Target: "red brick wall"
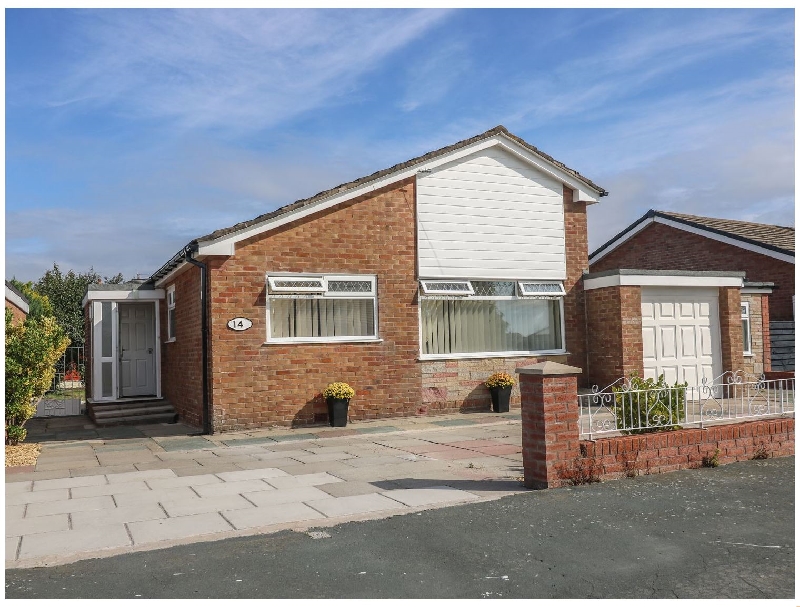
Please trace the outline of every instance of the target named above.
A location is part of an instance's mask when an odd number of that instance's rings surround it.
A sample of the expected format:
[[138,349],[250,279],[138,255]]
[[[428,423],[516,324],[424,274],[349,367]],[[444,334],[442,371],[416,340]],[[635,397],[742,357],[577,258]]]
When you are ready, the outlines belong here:
[[741,321],[741,292],[739,288],[725,287],[719,289],[719,312],[721,347],[722,372],[742,370],[744,366],[743,345],[743,337]]
[[772,320],[793,320],[792,299],[795,287],[794,264],[782,261],[757,253],[658,223],[653,223],[615,250],[591,265],[592,272],[621,268],[634,269],[677,270],[744,271],[748,281],[775,282],[776,288],[770,297],[769,311]]
[[[415,179],[410,179],[237,244],[235,257],[209,259],[212,308],[212,406],[215,431],[275,425],[299,425],[325,420],[327,413],[321,390],[332,381],[346,381],[357,391],[350,404],[350,419],[368,419],[416,414],[420,401],[419,347],[415,237]],[[298,272],[374,274],[378,277],[378,329],[381,342],[328,344],[266,344],[266,272]],[[227,328],[226,321],[239,316],[251,319],[254,325],[247,331],[235,332]]]
[[643,353],[641,307],[641,288],[637,286],[614,286],[586,291],[588,311],[588,374],[589,382],[602,388],[609,385],[621,377],[628,377],[634,372],[643,376]]
[[[566,248],[566,271],[567,277],[564,284],[566,295],[564,299],[564,313],[567,357],[567,364],[583,369],[586,365],[586,327],[585,304],[583,285],[583,272],[588,270],[588,239],[586,209],[586,202],[573,202],[573,191],[564,185],[563,190]],[[581,385],[586,385],[587,380],[585,370],[578,380]]]
[[688,429],[631,436],[604,438],[593,441],[581,441],[581,448],[597,467],[596,470],[600,478],[615,478],[640,474],[660,473],[682,469],[702,467],[703,457],[712,457],[719,448],[718,460],[720,464],[751,459],[761,450],[770,457],[790,456],[794,454],[794,418],[786,419],[773,419],[714,426],[704,429]]
[[27,314],[20,308],[12,302],[6,300],[5,305],[6,309],[10,309],[12,313],[12,323],[22,323],[26,318]]
[[174,407],[178,413],[181,421],[202,428],[202,334],[200,292],[200,269],[194,266],[190,266],[163,287],[166,291],[168,287],[175,285],[176,317],[176,340],[168,343],[167,300],[163,300],[160,304],[162,394]]

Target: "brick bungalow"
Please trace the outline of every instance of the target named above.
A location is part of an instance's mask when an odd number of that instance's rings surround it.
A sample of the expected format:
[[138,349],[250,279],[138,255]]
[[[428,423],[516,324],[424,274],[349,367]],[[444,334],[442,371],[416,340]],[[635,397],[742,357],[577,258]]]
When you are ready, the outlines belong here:
[[29,312],[29,303],[25,296],[8,281],[6,279],[5,284],[5,305],[6,309],[10,309],[12,313],[12,322],[24,322]]
[[[299,425],[323,422],[328,416],[320,391],[331,381],[348,381],[357,392],[350,404],[350,419],[370,419],[488,409],[490,398],[482,382],[492,373],[548,360],[585,368],[589,358],[583,276],[589,269],[586,208],[608,193],[588,179],[500,127],[191,241],[146,281],[121,285],[91,285],[84,300],[87,323],[87,395],[90,405],[123,406],[128,399],[167,399],[183,420],[212,432],[276,425]],[[741,276],[714,277],[739,291]],[[511,406],[519,406],[519,390],[515,386]]]
[[[621,268],[675,273],[722,272],[739,272],[744,274],[744,284],[737,294],[729,291],[722,304],[741,311],[741,336],[729,336],[742,342],[742,361],[732,366],[754,375],[794,369],[794,228],[652,210],[590,254],[591,277]],[[626,370],[642,367],[637,357],[620,364]],[[619,356],[638,357],[638,345]],[[620,290],[621,299],[635,297],[629,288]],[[637,309],[638,301],[629,301],[633,310]],[[678,286],[674,277],[671,287]],[[739,357],[731,353],[734,360]]]

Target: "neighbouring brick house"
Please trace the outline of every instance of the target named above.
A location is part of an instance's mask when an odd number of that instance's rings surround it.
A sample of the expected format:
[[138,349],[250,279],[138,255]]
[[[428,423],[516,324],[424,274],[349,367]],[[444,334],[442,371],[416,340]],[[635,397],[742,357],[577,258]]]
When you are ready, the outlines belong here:
[[7,280],[5,282],[5,305],[6,309],[10,309],[12,313],[12,322],[24,322],[29,312],[29,303],[25,296]]
[[[772,371],[794,370],[794,228],[651,210],[590,255],[590,269],[593,276],[623,268],[649,271],[743,273],[744,283],[737,297],[729,293],[729,306],[741,309],[741,336],[737,337],[742,346],[741,370],[756,375]],[[626,351],[620,357],[637,356]],[[629,359],[623,366],[628,368],[633,364]],[[678,286],[674,278],[670,287]]]
[[[589,269],[586,208],[607,194],[602,188],[499,126],[482,134],[331,189],[250,220],[191,241],[145,282],[90,286],[84,300],[88,330],[87,392],[90,403],[119,403],[132,398],[167,398],[182,419],[212,432],[273,425],[301,425],[324,421],[328,415],[320,392],[331,381],[348,381],[357,392],[350,404],[351,420],[489,409],[489,393],[482,383],[492,373],[548,360],[584,368],[589,358],[583,274]],[[715,277],[739,289],[741,276]],[[512,406],[520,406],[518,386],[512,394]],[[592,378],[585,374],[578,379],[584,384]]]

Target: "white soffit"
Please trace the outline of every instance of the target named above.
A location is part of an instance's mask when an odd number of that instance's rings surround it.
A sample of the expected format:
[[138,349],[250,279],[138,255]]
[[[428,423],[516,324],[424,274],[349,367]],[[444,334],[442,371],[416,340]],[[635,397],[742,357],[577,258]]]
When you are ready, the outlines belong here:
[[591,290],[615,286],[645,286],[668,287],[743,287],[743,279],[738,277],[719,275],[693,276],[681,275],[635,274],[615,274],[584,279],[584,290]]
[[489,138],[436,157],[427,162],[420,163],[336,195],[282,214],[264,222],[224,236],[219,239],[199,243],[198,255],[234,255],[236,243],[261,233],[301,219],[370,192],[378,190],[391,184],[412,177],[421,172],[426,172],[439,166],[467,156],[484,149],[497,146],[523,159],[541,171],[551,176],[575,191],[573,198],[592,204],[599,201],[600,193],[550,162],[540,157],[504,135],[500,133]]
[[149,301],[165,299],[165,289],[150,289],[146,290],[89,290],[82,301],[82,308],[90,301]]

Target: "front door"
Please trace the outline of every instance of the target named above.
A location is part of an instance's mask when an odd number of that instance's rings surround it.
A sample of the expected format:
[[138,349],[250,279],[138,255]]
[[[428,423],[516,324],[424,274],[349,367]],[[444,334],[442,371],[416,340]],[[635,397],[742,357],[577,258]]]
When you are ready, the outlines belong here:
[[155,336],[154,307],[152,303],[131,304],[119,303],[120,385],[121,396],[148,396],[156,394],[155,368]]

